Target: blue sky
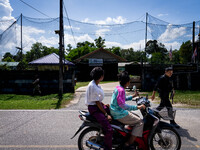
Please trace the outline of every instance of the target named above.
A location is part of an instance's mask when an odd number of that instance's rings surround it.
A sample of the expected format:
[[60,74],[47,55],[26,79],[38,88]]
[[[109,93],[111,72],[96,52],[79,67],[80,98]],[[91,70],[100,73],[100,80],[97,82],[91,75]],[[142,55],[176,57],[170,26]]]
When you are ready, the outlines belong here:
[[[180,24],[200,20],[200,15],[199,11],[200,1],[198,0],[64,0],[65,5],[68,11],[68,14],[70,18],[81,21],[87,18],[94,21],[97,20],[105,20],[107,17],[116,18],[119,16],[121,16],[127,20],[127,22],[136,20],[142,16],[147,12],[153,16],[157,17],[160,19],[164,20],[173,24]],[[22,0],[51,17],[58,17],[59,13],[59,0]],[[45,16],[37,12],[26,5],[19,0],[10,0],[10,5],[13,10],[11,15],[15,17],[20,15],[22,12],[25,16],[34,17],[45,17]],[[0,0],[1,2],[6,0]]]
[[[168,22],[172,24],[182,24],[189,23],[200,20],[200,11],[199,13],[200,0],[64,0],[65,6],[68,12],[69,18],[74,20],[88,22],[104,24],[121,24],[137,20],[141,20],[145,21],[145,16],[146,12],[155,17]],[[26,5],[20,0],[0,0],[0,20],[13,19],[19,16],[21,13],[25,16],[36,18],[48,18]],[[22,0],[32,6],[48,16],[54,18],[59,16],[59,0]],[[115,46],[119,46],[127,48],[129,46],[136,46],[138,47],[133,49],[143,48],[144,39],[131,44],[125,45],[111,41],[106,45]],[[42,40],[46,42],[47,46],[54,46],[57,42],[57,37],[53,37],[49,39],[44,39],[43,36]],[[30,43],[28,49],[30,48],[32,43],[37,42],[33,38],[29,32],[29,35],[24,35],[24,39],[26,43]],[[75,37],[78,42],[86,40],[91,41],[92,39],[89,35],[79,36]],[[167,47],[174,46],[172,47],[178,48],[181,44],[176,42],[177,43],[166,43]],[[54,40],[54,45],[50,45],[50,40],[56,39],[56,43]],[[183,29],[177,29],[173,29],[174,33],[175,30],[180,32],[185,30]],[[72,41],[72,36],[71,39],[66,39],[65,43],[68,43]],[[170,26],[165,30],[172,34],[172,29],[169,32]],[[109,29],[101,29],[101,32],[107,32]],[[159,37],[161,38],[165,37],[166,40],[166,35],[163,35]],[[31,29],[28,31],[32,30],[36,33],[36,29]],[[0,26],[1,30],[4,30],[3,26]],[[1,56],[4,52],[0,52]],[[66,16],[65,12],[63,16]],[[179,34],[180,36],[184,34]],[[42,32],[40,29],[40,33]]]

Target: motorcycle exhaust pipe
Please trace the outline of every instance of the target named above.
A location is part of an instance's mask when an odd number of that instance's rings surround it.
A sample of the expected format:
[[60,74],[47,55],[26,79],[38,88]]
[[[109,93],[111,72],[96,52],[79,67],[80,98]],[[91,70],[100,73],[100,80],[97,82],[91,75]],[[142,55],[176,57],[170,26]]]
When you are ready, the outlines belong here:
[[86,146],[88,146],[90,148],[97,150],[103,150],[103,148],[101,146],[90,141],[86,141]]

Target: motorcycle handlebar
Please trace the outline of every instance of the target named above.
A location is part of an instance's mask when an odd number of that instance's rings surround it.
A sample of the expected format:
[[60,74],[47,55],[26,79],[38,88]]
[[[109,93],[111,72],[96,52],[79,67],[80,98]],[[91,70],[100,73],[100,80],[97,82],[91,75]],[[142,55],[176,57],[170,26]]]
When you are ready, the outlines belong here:
[[148,94],[145,98],[143,97],[138,97],[133,99],[134,102],[135,100],[137,105],[142,105],[142,104],[146,106],[146,107],[150,107],[150,101],[148,99]]

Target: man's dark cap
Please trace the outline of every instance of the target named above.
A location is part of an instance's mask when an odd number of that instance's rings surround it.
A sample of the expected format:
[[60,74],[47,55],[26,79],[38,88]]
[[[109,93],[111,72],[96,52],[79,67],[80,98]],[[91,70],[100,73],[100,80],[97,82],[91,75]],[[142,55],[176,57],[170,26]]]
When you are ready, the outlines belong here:
[[165,71],[173,71],[173,68],[172,67],[169,67],[165,68]]

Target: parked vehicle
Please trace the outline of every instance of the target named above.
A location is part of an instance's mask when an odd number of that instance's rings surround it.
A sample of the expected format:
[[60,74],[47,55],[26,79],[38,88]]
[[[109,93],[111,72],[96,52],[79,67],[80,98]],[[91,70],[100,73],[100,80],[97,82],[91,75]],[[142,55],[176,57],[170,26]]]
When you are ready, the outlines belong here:
[[[155,150],[161,149],[170,150],[179,150],[181,147],[181,140],[180,136],[174,128],[174,127],[169,124],[160,120],[162,119],[170,119],[165,116],[163,116],[160,112],[150,108],[150,102],[147,97],[141,97],[136,99],[135,100],[138,106],[139,105],[143,104],[147,107],[146,108],[145,110],[141,110],[141,114],[143,115],[144,125],[143,133],[143,137],[137,137],[134,143],[133,148],[133,149],[140,150],[150,150],[148,149]],[[81,133],[78,139],[78,146],[79,150],[84,150],[91,149],[98,150],[103,149],[104,142],[104,135],[102,131],[101,125],[86,111],[79,111],[80,114],[79,117],[83,122],[79,129],[78,130],[72,138],[74,138],[80,131]],[[113,129],[113,140],[112,138],[113,149],[118,150],[123,150],[124,143],[129,139],[132,129],[132,127],[130,126],[125,125],[115,120],[112,120],[111,125]]]

